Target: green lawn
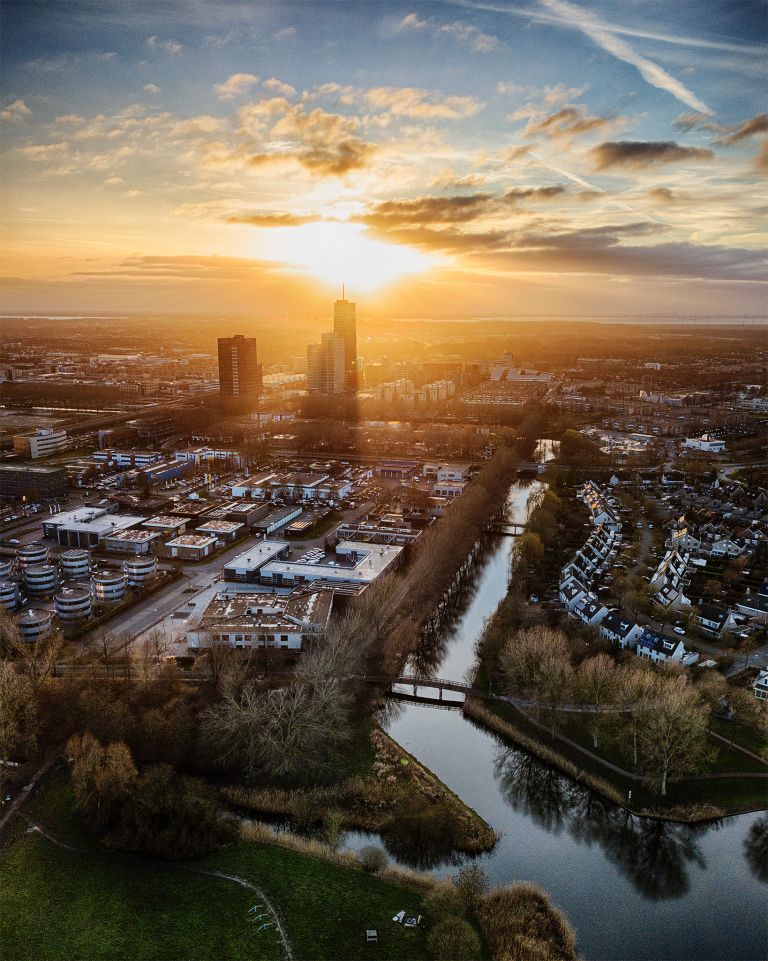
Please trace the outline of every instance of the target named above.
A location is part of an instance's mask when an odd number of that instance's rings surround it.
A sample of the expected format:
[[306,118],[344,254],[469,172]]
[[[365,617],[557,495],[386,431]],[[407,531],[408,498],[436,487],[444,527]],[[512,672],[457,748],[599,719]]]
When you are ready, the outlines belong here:
[[765,748],[765,742],[761,733],[752,727],[736,722],[715,718],[711,724],[712,730],[729,740],[733,739],[734,743],[759,755]]
[[[264,889],[282,915],[297,961],[347,961],[375,957],[384,961],[419,961],[428,957],[424,930],[406,930],[390,921],[398,910],[420,911],[422,896],[382,880],[271,846],[242,843],[193,862],[161,863],[109,852],[89,836],[74,813],[66,777],[59,773],[23,810],[57,837],[86,852],[64,850],[39,834],[19,830],[19,817],[11,835],[11,843],[0,854],[0,958],[4,961],[198,961],[270,961],[284,957],[276,933],[257,934],[247,910],[259,900],[257,894],[231,881],[197,875],[184,869],[184,865],[235,874]],[[365,944],[365,929],[376,928],[380,939],[375,947]]]

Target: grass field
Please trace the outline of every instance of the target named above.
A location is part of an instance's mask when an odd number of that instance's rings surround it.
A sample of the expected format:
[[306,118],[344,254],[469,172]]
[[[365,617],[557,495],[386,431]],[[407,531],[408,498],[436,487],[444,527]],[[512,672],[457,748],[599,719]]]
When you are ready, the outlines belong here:
[[[269,845],[242,843],[199,860],[175,863],[155,862],[110,852],[88,835],[73,810],[67,778],[59,772],[24,808],[25,814],[57,838],[79,850],[65,850],[38,833],[28,833],[27,824],[17,814],[8,845],[0,853],[0,958],[4,961],[206,961],[269,961],[285,957],[275,932],[258,933],[247,911],[261,900],[256,893],[228,880],[194,874],[186,868],[223,871],[240,877],[264,890],[281,914],[296,961],[348,961],[374,957],[388,961],[418,961],[428,957],[424,929],[408,930],[390,921],[400,908],[419,913],[423,896],[377,878]],[[367,927],[378,930],[378,944],[372,947],[364,942]]]

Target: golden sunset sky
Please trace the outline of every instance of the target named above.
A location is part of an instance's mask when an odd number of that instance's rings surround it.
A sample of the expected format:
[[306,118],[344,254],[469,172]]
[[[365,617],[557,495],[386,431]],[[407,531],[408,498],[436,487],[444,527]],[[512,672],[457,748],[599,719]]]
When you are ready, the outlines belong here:
[[4,0],[3,13],[2,141],[3,311],[222,311],[267,316],[317,310],[343,283],[373,311],[401,315],[642,314],[764,314],[766,277],[762,229],[766,212],[765,5],[725,0],[573,0],[402,3],[124,0]]

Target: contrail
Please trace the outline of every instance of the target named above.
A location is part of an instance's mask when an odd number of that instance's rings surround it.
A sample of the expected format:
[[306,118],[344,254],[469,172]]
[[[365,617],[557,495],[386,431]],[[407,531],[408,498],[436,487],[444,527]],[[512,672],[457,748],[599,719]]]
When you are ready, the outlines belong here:
[[712,113],[711,109],[681,83],[656,64],[637,53],[627,42],[621,39],[612,31],[610,26],[593,13],[565,0],[538,0],[541,4],[590,38],[600,47],[620,60],[637,68],[641,75],[650,85],[666,91],[691,108],[702,113]]

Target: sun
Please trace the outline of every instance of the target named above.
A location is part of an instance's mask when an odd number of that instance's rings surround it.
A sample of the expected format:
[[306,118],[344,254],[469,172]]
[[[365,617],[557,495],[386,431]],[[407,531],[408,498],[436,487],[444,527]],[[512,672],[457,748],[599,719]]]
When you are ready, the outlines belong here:
[[343,222],[320,222],[302,226],[281,229],[277,237],[270,238],[269,258],[305,271],[331,287],[339,287],[343,282],[357,290],[373,290],[412,274],[422,272],[438,265],[439,258],[405,246],[381,242],[367,236],[363,225]]

